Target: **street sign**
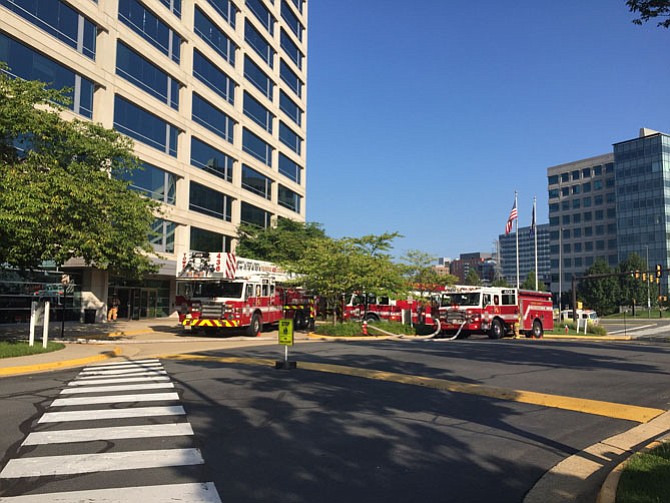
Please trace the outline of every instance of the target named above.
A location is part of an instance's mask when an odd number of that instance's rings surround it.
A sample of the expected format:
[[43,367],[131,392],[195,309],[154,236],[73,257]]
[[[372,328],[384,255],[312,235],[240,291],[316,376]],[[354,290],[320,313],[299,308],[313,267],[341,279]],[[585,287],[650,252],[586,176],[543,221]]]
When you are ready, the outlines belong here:
[[279,319],[278,342],[279,344],[288,346],[292,346],[294,342],[293,331],[293,319]]

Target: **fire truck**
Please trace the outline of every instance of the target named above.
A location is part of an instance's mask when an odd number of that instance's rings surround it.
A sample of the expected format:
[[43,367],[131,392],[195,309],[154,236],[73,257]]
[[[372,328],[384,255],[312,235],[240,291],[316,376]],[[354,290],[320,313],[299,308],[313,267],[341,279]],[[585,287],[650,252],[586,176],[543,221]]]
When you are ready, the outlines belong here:
[[345,297],[345,301],[343,311],[343,320],[352,320],[373,322],[382,320],[386,321],[403,322],[403,312],[409,312],[411,316],[413,324],[420,324],[420,323],[431,324],[435,323],[431,317],[431,311],[430,302],[423,302],[413,298],[393,300],[388,296],[379,296],[372,294],[365,294],[355,293]]
[[291,286],[298,279],[271,262],[242,258],[230,253],[210,253],[190,252],[183,255],[177,270],[177,290],[180,307],[179,312],[180,324],[188,331],[212,334],[230,329],[243,329],[248,336],[258,336],[265,325],[277,324],[280,319],[293,319],[295,328],[300,330],[313,327],[316,314],[315,297],[307,293],[304,289]]
[[439,313],[442,334],[462,338],[476,333],[487,334],[492,340],[515,334],[515,324],[519,325],[519,333],[523,333],[528,337],[539,338],[543,336],[545,330],[553,330],[553,309],[551,293],[509,288],[469,286],[453,286],[447,288],[441,295]]

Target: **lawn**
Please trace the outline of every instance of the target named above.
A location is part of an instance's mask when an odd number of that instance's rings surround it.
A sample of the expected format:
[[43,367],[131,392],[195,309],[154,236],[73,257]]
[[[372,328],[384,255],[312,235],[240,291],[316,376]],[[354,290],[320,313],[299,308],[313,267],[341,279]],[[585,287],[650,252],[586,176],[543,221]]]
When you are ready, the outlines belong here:
[[665,442],[652,449],[641,452],[633,456],[625,466],[621,475],[617,490],[616,503],[660,503],[670,501],[670,442]]
[[47,348],[43,348],[42,343],[36,343],[32,346],[29,346],[28,342],[24,341],[0,341],[0,358],[7,358],[25,356],[50,352],[60,350],[65,347],[63,343],[49,342],[47,344]]

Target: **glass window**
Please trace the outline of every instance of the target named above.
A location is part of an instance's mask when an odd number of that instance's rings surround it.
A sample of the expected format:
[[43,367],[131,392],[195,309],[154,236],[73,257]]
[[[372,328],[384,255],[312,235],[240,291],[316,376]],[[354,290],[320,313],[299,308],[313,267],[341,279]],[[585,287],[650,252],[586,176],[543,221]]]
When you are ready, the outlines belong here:
[[222,71],[199,51],[194,48],[193,55],[193,72],[194,76],[230,104],[234,104],[234,96],[236,84],[230,77]]
[[614,173],[614,164],[612,163],[607,163],[605,166],[605,173],[608,174]]
[[581,214],[579,213],[577,213],[573,215],[573,223],[578,224],[576,223],[581,223]]
[[69,106],[72,111],[87,118],[92,118],[94,83],[54,61],[36,52],[19,42],[0,33],[0,61],[6,62],[9,67],[9,74],[27,80],[38,80],[46,84],[48,88],[61,89],[68,86],[71,90],[68,94],[72,101]]
[[569,173],[562,173],[561,176],[561,182],[564,183],[569,182]]
[[299,155],[301,153],[301,149],[302,139],[292,130],[281,121],[280,120],[279,129],[279,137],[280,141],[290,148]]
[[303,4],[302,0],[291,0],[301,14],[302,14],[303,10]]
[[120,20],[134,31],[175,62],[179,64],[180,58],[180,50],[181,38],[152,12],[145,7],[138,0],[118,0],[119,10],[118,15]]
[[[573,229],[573,237],[576,238],[581,238],[582,234],[582,229],[580,228],[577,228]],[[577,244],[578,245],[576,242],[575,247],[575,251],[581,251],[581,245],[580,243],[578,248]]]
[[575,194],[579,194],[581,191],[581,187],[578,185],[576,185],[572,187],[572,193]]
[[231,215],[232,199],[227,195],[195,182],[190,182],[189,189],[189,209],[209,216],[229,222],[231,221]]
[[232,175],[234,159],[226,154],[205,143],[194,136],[191,137],[191,164],[228,182],[232,182],[233,174]]
[[244,75],[247,80],[248,80],[268,98],[272,100],[273,91],[274,87],[274,83],[267,74],[266,74],[247,56],[245,56]]
[[582,201],[583,205],[584,208],[589,207],[591,207],[592,200],[591,197],[584,197]]
[[563,215],[562,220],[563,225],[570,224],[570,215]]
[[291,60],[295,63],[298,69],[302,70],[302,64],[303,56],[297,45],[293,42],[288,34],[282,29],[280,39],[280,46]]
[[273,68],[274,56],[275,52],[272,48],[270,44],[254,26],[247,20],[245,23],[245,40],[255,51],[268,65],[271,68]]
[[161,219],[155,219],[152,225],[149,239],[155,251],[167,253],[174,253],[174,239],[176,223]]
[[584,193],[590,192],[591,190],[591,183],[589,182],[582,184],[582,189]]
[[296,193],[280,184],[278,188],[278,204],[291,210],[297,213],[301,212],[300,211],[301,203],[301,197]]
[[571,172],[571,177],[573,181],[578,180],[579,180],[580,175],[580,171],[579,170],[575,170]]
[[602,195],[596,195],[598,196],[594,196],[593,201],[595,206],[602,205],[604,201],[604,199]]
[[163,5],[178,18],[181,18],[181,0],[160,0]]
[[203,98],[194,92],[192,96],[192,120],[203,126],[227,141],[233,144],[234,123],[233,119]]
[[280,151],[279,156],[279,166],[278,168],[279,172],[295,182],[299,184],[301,183],[301,173],[302,171],[300,166],[282,153]]
[[176,127],[134,104],[118,95],[115,95],[114,116],[114,127],[120,132],[161,151],[175,157],[177,156],[177,142],[179,131]]
[[259,137],[244,127],[243,132],[243,150],[261,161],[268,166],[272,167],[272,156],[273,148]]
[[602,175],[602,165],[597,165],[593,167],[593,172],[594,176],[598,176]]
[[226,61],[233,66],[235,65],[235,55],[237,47],[228,36],[215,25],[203,12],[196,4],[195,10],[194,31],[198,35]]
[[568,187],[565,187],[561,188],[561,195],[564,196],[569,196],[570,192],[570,188]]
[[284,91],[280,91],[280,109],[299,126],[303,125],[302,124],[302,111],[294,101],[290,99],[288,95]]
[[599,190],[603,188],[602,180],[594,180],[593,184],[594,188],[594,190]]
[[204,252],[230,252],[233,238],[222,234],[195,227],[191,227],[190,234],[190,250]]
[[236,23],[236,15],[237,11],[234,5],[231,0],[208,0],[208,2],[223,18],[227,22],[234,28]]
[[170,105],[173,108],[178,110],[179,106],[179,84],[170,76],[144,58],[121,41],[117,41],[117,50],[116,73],[159,100]]
[[558,184],[558,175],[553,175],[548,177],[548,183],[549,185],[553,185]]
[[265,6],[261,0],[245,0],[246,5],[260,22],[266,28],[270,35],[274,35],[274,19],[269,10]]
[[243,201],[241,203],[241,221],[264,228],[270,227],[271,222],[271,214],[268,212]]
[[128,181],[130,183],[129,187],[152,199],[168,204],[173,205],[176,203],[176,183],[177,177],[173,174],[143,161],[141,168],[121,174],[121,178]]
[[548,193],[548,197],[551,199],[558,198],[559,196],[559,190],[557,189],[549,189]]
[[36,0],[0,0],[0,4],[39,28],[91,59],[95,59],[96,48],[97,26],[88,19],[61,0],[40,1]]
[[270,133],[272,133],[273,127],[272,128],[274,115],[257,100],[245,91],[244,98],[243,111],[245,115],[261,126],[265,130]]
[[281,17],[286,21],[286,25],[290,28],[297,37],[299,41],[302,41],[303,33],[303,28],[298,18],[289,6],[284,0],[281,6]]
[[591,176],[591,168],[585,168],[583,169],[582,170],[582,177],[585,178],[590,178]]
[[575,209],[579,209],[580,207],[580,199],[573,199],[572,202],[572,208]]
[[242,187],[266,199],[271,199],[271,194],[272,180],[243,163],[242,170]]
[[280,66],[280,77],[299,98],[303,97],[302,96],[302,82],[296,73],[292,71],[288,65],[281,59]]

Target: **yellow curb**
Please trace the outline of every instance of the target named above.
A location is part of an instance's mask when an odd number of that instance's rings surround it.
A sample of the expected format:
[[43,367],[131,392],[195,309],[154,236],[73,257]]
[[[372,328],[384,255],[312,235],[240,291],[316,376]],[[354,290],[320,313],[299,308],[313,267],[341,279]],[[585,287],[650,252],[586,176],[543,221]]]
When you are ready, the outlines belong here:
[[48,363],[1,368],[0,369],[0,376],[5,376],[18,375],[65,368],[81,366],[92,363],[120,356],[122,352],[120,348],[116,347],[111,351],[107,351],[97,355],[77,359],[60,361]]
[[[516,390],[418,376],[321,363],[297,362],[297,368],[301,369],[384,381],[419,386],[451,392],[468,394],[573,411],[642,423],[646,423],[666,412],[665,410],[622,404],[521,390]],[[222,363],[234,363],[251,365],[274,366],[276,360],[250,358],[205,356],[203,355],[175,354],[158,356],[159,359],[208,361]]]
[[312,333],[308,333],[308,338],[324,340],[341,341],[351,341],[374,340],[387,340],[398,336],[331,336]]
[[585,341],[598,341],[602,340],[613,341],[628,341],[633,340],[633,336],[601,336],[591,335],[593,336],[585,335],[571,335],[549,334],[545,333],[543,338],[548,339],[575,339]]

